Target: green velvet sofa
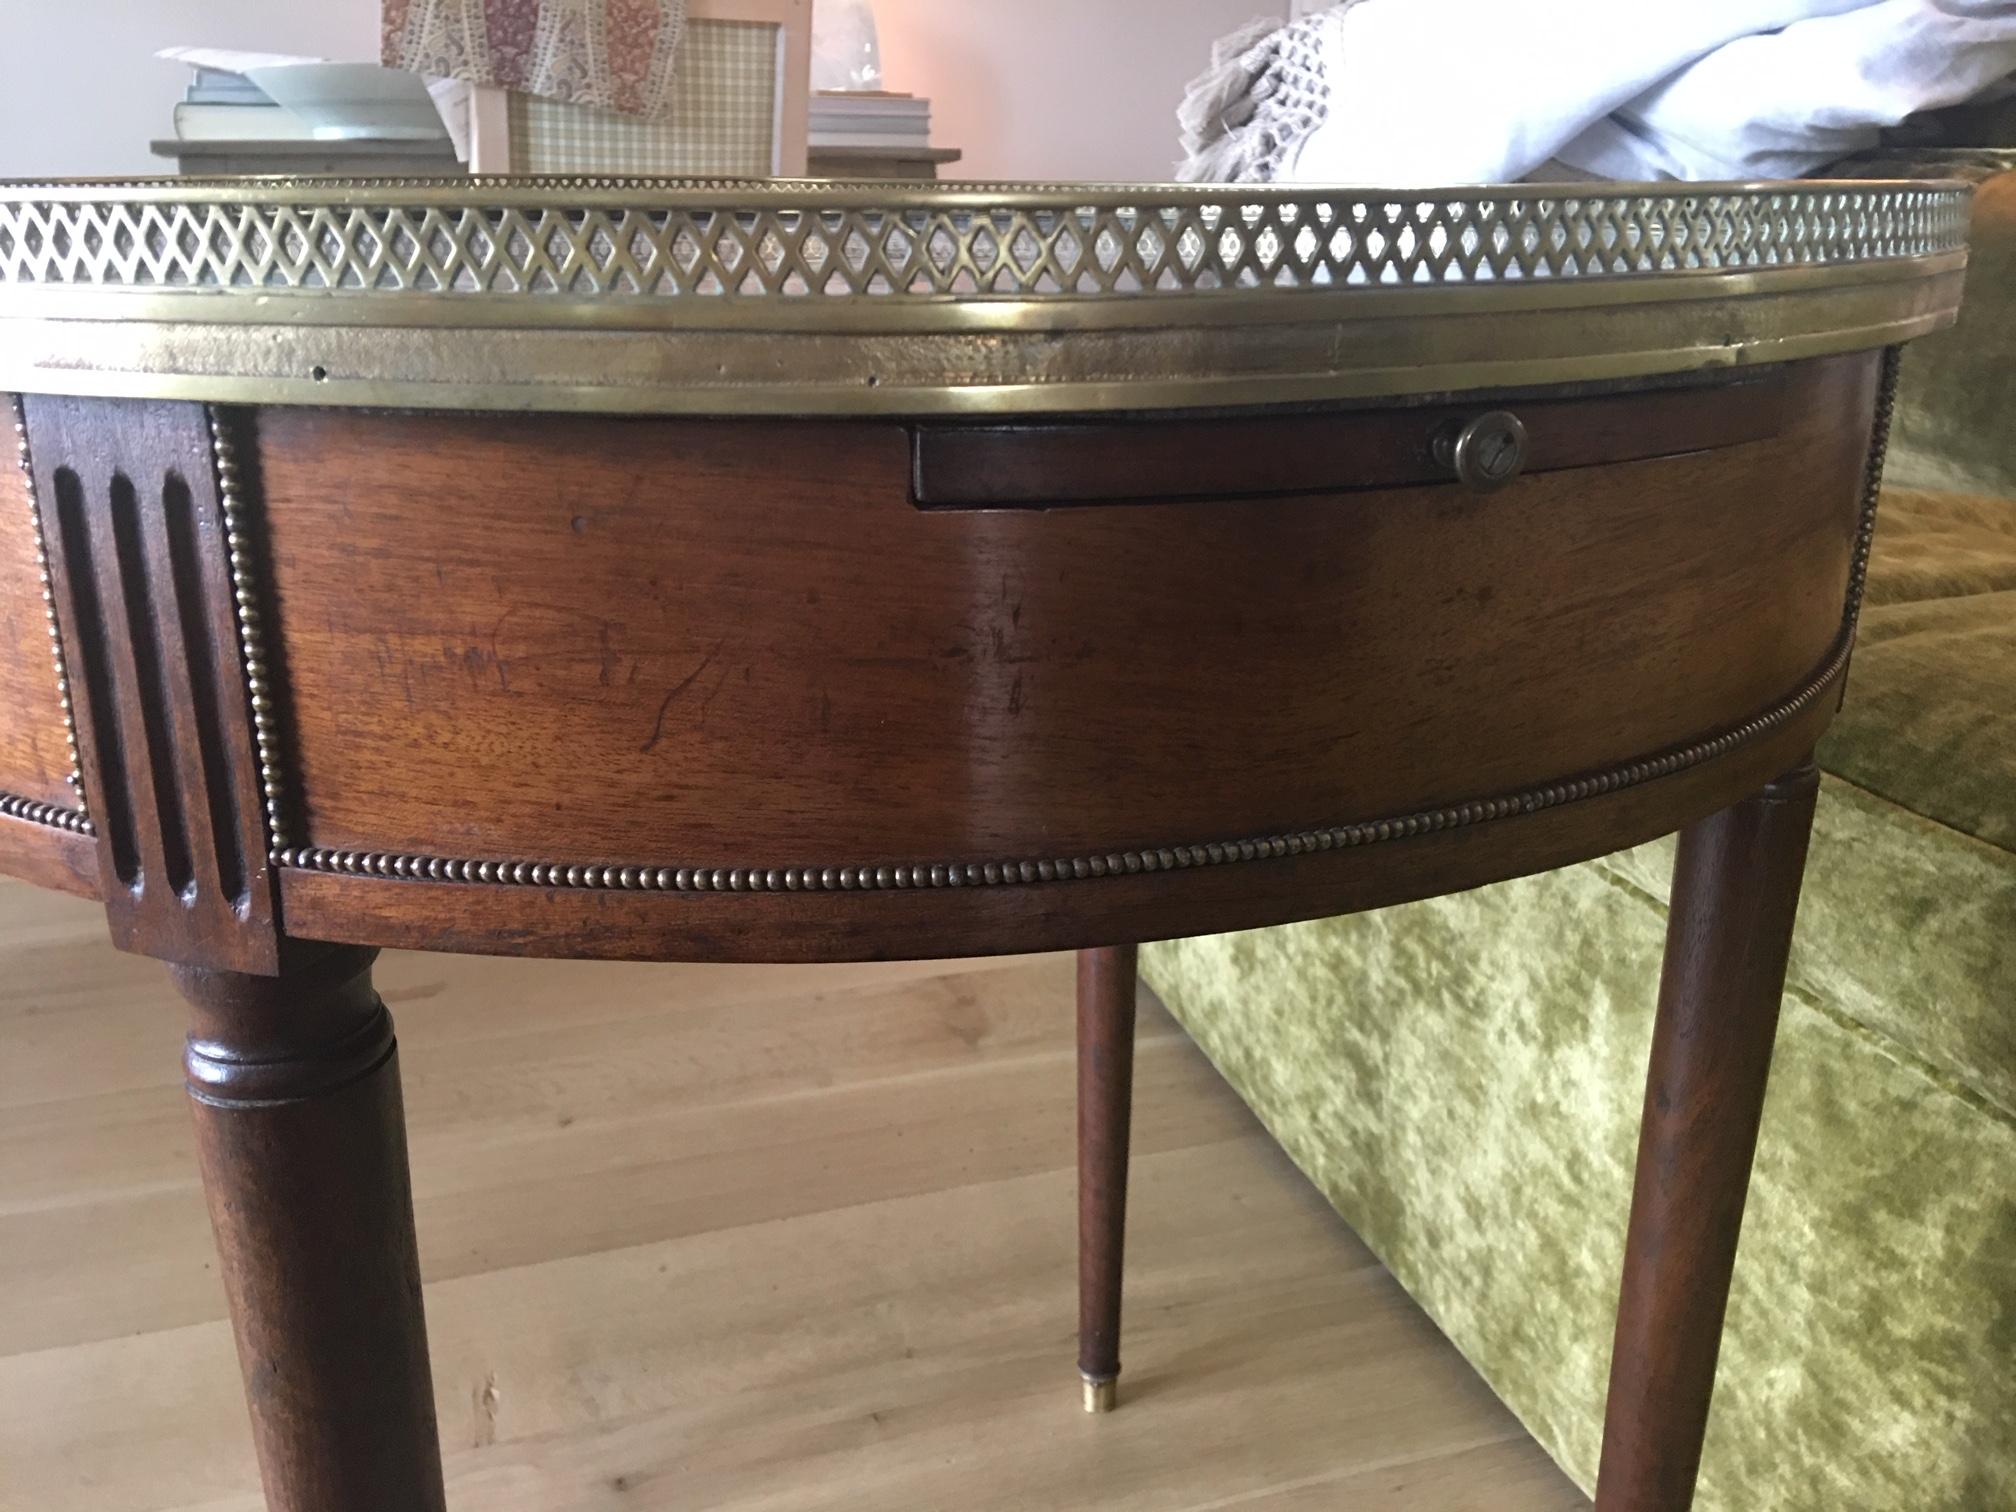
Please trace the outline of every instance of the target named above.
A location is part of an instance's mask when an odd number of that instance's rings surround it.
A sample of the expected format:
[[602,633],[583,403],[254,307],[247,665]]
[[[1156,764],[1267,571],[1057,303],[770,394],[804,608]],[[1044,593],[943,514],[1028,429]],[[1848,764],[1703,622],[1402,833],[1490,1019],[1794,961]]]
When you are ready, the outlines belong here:
[[[2008,1512],[2016,1507],[2016,416],[2016,172],[1984,178],[1962,326],[1908,352],[1863,624],[1844,711],[1820,753],[1823,786],[1697,1502],[1702,1512]],[[1345,920],[1158,945],[1143,952],[1144,976],[1297,1162],[1560,1463],[1586,1489],[1595,1481],[1613,1315],[1672,860],[1670,839],[1550,875]]]

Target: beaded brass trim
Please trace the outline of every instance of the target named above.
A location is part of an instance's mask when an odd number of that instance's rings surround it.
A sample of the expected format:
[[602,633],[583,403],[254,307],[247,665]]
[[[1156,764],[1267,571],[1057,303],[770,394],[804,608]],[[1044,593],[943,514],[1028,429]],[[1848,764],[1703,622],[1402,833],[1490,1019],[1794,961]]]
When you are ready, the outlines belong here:
[[1884,351],[1872,432],[1871,446],[1865,472],[1858,529],[1852,561],[1846,613],[1847,634],[1851,642],[1859,625],[1859,617],[1865,593],[1868,562],[1870,558],[1903,353],[1902,346],[1891,346]]
[[87,836],[95,835],[95,828],[91,820],[82,812],[18,795],[0,792],[0,814],[34,824]]
[[226,543],[247,700],[250,708],[269,852],[285,847],[285,788],[270,667],[250,533],[253,527],[243,492],[236,446],[228,420],[212,407],[205,412],[211,438],[218,494],[224,518]]
[[1843,674],[1852,642],[1844,637],[1817,672],[1793,696],[1720,735],[1607,770],[1522,791],[1390,818],[1246,839],[1099,853],[1067,858],[838,866],[736,867],[613,865],[459,859],[308,847],[278,852],[275,864],[305,870],[393,878],[540,887],[692,892],[856,891],[1005,885],[1082,880],[1116,875],[1182,870],[1360,847],[1539,811],[1633,786],[1703,764],[1779,727],[1814,703]]
[[[19,394],[12,398],[13,422],[17,440],[17,456],[28,502],[35,561],[65,732],[69,771],[65,779],[76,797],[75,824],[40,818],[33,821],[52,824],[86,834],[94,833],[85,802],[76,727],[34,474],[24,404]],[[15,813],[15,817],[33,817],[4,807],[6,800],[67,814],[71,812],[53,805],[35,805],[24,799],[0,800],[0,811]]]

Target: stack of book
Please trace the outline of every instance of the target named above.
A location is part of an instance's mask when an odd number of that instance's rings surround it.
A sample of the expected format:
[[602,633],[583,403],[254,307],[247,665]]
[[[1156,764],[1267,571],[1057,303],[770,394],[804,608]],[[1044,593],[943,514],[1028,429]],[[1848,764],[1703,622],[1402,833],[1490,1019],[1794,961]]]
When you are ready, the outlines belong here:
[[274,103],[270,97],[242,73],[225,68],[192,64],[192,77],[185,89],[184,102],[194,104],[259,105],[270,106]]
[[858,148],[900,153],[929,147],[931,101],[905,93],[819,91],[811,101],[809,121],[809,144],[815,152],[823,148]]
[[312,130],[306,122],[281,106],[242,73],[197,64],[180,103],[173,108],[175,136],[182,141],[312,140]]
[[409,133],[385,132],[370,125],[336,134],[317,130],[317,121],[281,103],[243,70],[296,62],[311,63],[276,55],[222,53],[214,50],[172,49],[163,54],[188,64],[192,71],[182,99],[173,107],[173,136],[153,141],[153,152],[175,160],[183,172],[195,174],[440,174],[461,172],[461,161],[446,131],[418,140]]

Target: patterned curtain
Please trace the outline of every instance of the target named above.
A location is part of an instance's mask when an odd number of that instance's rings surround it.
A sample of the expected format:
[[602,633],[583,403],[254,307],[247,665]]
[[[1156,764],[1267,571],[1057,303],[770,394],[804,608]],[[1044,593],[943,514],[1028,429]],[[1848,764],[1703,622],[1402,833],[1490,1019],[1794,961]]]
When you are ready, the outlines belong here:
[[450,77],[640,116],[659,116],[670,111],[675,56],[685,21],[685,0],[382,0],[382,54],[385,64],[428,75]]

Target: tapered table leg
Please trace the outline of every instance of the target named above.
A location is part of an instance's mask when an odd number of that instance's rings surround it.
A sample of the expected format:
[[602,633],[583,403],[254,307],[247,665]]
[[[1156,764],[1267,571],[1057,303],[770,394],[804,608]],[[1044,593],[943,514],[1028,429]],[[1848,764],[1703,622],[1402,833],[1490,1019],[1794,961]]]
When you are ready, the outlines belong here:
[[277,979],[177,968],[176,982],[193,1008],[186,1060],[201,1166],[230,1304],[268,1506],[281,1512],[443,1512],[444,1497],[424,1325],[392,1022],[369,983],[374,950],[330,949]]
[[1691,1505],[1776,1026],[1818,783],[1810,762],[1770,785],[1760,793],[1689,828],[1680,836],[1614,1345],[1596,1504],[1599,1512],[1683,1512]]
[[1087,1412],[1110,1411],[1116,1405],[1134,1045],[1137,949],[1132,945],[1079,951],[1077,971],[1080,1343],[1079,1363]]

